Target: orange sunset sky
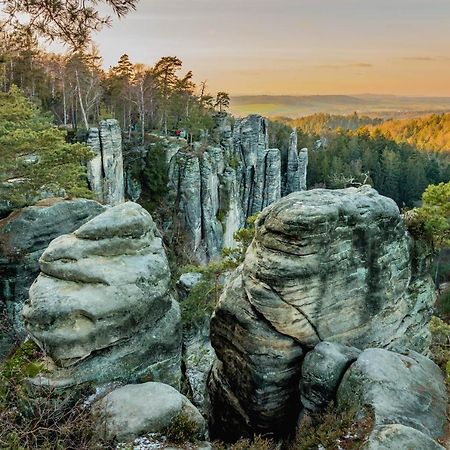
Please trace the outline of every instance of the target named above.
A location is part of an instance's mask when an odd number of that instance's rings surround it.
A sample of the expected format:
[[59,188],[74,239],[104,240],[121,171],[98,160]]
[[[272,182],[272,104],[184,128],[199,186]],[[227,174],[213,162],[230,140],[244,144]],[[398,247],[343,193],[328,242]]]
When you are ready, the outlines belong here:
[[136,11],[120,21],[115,20],[111,29],[104,30],[95,37],[107,67],[114,64],[122,53],[128,53],[133,62],[141,62],[151,65],[162,56],[178,56],[184,63],[185,70],[193,70],[197,81],[207,80],[210,91],[224,90],[233,95],[250,94],[349,94],[365,93],[432,96],[450,96],[450,0],[204,0],[141,0]]

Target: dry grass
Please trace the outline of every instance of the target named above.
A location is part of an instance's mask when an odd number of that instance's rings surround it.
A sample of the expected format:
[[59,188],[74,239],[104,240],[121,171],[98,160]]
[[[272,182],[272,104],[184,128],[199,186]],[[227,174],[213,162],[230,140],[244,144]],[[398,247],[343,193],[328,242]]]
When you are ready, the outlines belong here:
[[39,390],[39,393],[33,392],[25,381],[26,377],[33,377],[43,369],[39,362],[40,353],[30,341],[20,346],[8,360],[0,365],[0,448],[7,450],[26,450],[30,449],[57,450],[79,450],[110,449],[114,448],[113,443],[102,441],[99,433],[88,407],[84,406],[78,392],[73,392],[69,394],[58,393],[52,390]]

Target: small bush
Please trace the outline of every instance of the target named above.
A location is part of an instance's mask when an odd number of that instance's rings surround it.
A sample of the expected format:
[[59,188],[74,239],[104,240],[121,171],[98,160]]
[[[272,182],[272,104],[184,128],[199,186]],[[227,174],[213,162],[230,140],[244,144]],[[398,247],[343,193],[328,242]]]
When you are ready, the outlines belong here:
[[162,430],[161,435],[166,437],[167,441],[176,444],[195,443],[202,439],[202,433],[196,421],[192,419],[188,414],[182,412],[173,419],[169,425]]
[[336,450],[344,448],[347,450],[355,449],[359,449],[372,427],[373,420],[371,415],[368,411],[365,418],[361,420],[356,420],[356,410],[340,411],[336,409],[332,403],[323,413],[312,416],[308,422],[304,421],[303,425],[298,429],[295,437],[289,447],[289,450],[309,450],[323,448],[330,450]]
[[[450,325],[446,323],[438,317],[433,317],[430,323],[430,329],[432,337],[432,343],[431,348],[432,358],[437,365],[445,372],[449,369],[450,355]],[[446,375],[450,375],[448,371]]]
[[95,426],[89,408],[85,407],[78,394],[74,392],[65,394],[56,392],[50,389],[42,390],[38,393],[32,391],[24,379],[35,376],[44,370],[44,366],[41,360],[42,354],[32,341],[28,341],[18,347],[8,360],[0,364],[0,448],[7,450],[51,449],[58,450],[86,450],[114,448],[111,442],[103,442],[98,436],[98,431]]
[[215,285],[213,280],[207,279],[208,280],[203,280],[192,288],[187,297],[181,304],[181,309],[183,328],[189,330],[201,326],[212,314],[216,305],[215,290]]
[[261,436],[256,436],[252,439],[242,439],[235,443],[231,445],[227,445],[220,442],[213,443],[213,449],[216,450],[273,450],[281,447],[273,441],[269,439],[265,438]]

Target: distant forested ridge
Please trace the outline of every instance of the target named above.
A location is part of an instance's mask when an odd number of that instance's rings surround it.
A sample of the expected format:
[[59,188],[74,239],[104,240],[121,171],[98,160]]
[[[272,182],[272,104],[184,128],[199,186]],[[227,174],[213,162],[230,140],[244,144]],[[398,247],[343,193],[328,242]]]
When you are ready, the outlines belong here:
[[294,128],[296,128],[308,134],[319,134],[328,130],[335,130],[339,128],[346,130],[354,130],[367,125],[380,125],[384,120],[380,118],[373,118],[363,115],[359,115],[356,113],[348,115],[334,115],[323,113],[318,113],[312,115],[295,119],[285,118],[275,118],[276,121],[282,121],[288,124]]
[[[450,153],[425,151],[412,143],[403,142],[392,137],[384,127],[396,122],[384,122],[355,114],[347,116],[336,116],[325,114],[317,114],[299,119],[282,119],[271,123],[273,138],[277,141],[270,143],[283,149],[286,145],[288,132],[292,126],[296,127],[300,146],[309,148],[308,187],[340,188],[359,185],[365,183],[370,184],[382,194],[394,199],[400,207],[411,207],[417,204],[428,185],[450,181]],[[422,135],[420,128],[421,120],[417,119],[415,135]],[[432,116],[435,124],[444,122],[437,120],[438,116]],[[432,118],[423,118],[425,124]],[[440,128],[443,134],[444,126]],[[439,127],[435,127],[438,134]]]
[[450,152],[450,113],[444,114],[433,114],[428,116],[411,119],[393,120],[389,120],[375,126],[367,127],[372,133],[378,131],[398,142],[406,142],[422,150],[444,152]]

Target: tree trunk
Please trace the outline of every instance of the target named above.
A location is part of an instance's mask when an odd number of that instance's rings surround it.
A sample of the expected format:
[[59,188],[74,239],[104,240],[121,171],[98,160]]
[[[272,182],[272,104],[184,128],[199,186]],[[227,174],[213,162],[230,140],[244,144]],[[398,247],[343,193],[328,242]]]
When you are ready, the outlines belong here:
[[78,96],[80,107],[82,114],[86,130],[90,129],[89,128],[88,118],[87,117],[85,108],[82,97],[80,85],[78,70],[75,70],[76,79]]

